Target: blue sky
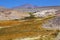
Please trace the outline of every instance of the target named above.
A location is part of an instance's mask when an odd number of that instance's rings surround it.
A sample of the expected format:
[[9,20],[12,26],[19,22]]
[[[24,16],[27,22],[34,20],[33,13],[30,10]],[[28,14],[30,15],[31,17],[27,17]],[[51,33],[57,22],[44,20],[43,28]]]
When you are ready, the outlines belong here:
[[60,0],[0,0],[0,6],[4,6],[5,7],[10,8],[23,5],[26,4],[30,4],[40,6],[60,6]]

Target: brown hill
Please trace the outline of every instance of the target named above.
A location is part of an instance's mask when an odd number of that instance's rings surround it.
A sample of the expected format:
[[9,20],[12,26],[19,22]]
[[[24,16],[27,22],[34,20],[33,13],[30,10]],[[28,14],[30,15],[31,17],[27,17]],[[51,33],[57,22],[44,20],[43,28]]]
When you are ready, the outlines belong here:
[[4,10],[0,11],[0,20],[8,20],[19,19],[29,16],[30,15],[26,12],[24,12],[13,10],[12,10],[6,9],[8,10]]

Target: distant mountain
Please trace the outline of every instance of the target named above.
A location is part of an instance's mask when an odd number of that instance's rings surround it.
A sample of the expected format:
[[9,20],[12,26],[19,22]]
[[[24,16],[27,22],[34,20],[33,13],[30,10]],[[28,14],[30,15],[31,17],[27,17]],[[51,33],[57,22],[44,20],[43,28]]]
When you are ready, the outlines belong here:
[[34,8],[38,8],[38,6],[33,5],[29,4],[25,4],[25,5],[14,7],[13,9],[21,8],[25,8],[29,9]]
[[35,12],[37,7],[38,9],[39,7],[38,6],[34,6],[30,4],[25,4],[25,5],[14,7],[13,6],[12,10],[16,10],[26,12]]
[[44,7],[36,6],[29,4],[24,4],[26,5],[19,6],[12,8],[12,10],[16,10],[26,12],[36,12],[46,10],[53,9],[60,10],[60,6],[46,6]]
[[[47,10],[52,10],[53,8],[53,11],[58,10],[60,10],[60,6],[48,6],[42,7],[29,4],[26,4],[21,6],[15,7],[14,7],[10,9],[3,7],[0,6],[0,20],[4,20],[8,19],[6,20],[14,19],[18,19],[23,18],[29,16],[28,12],[39,12],[38,15],[41,16],[39,15],[46,12],[43,11],[47,11],[45,15],[44,13],[45,16],[47,13],[52,13],[50,11],[48,12]],[[60,13],[60,12],[59,11],[59,13]]]
[[11,8],[10,9],[4,7],[0,7],[0,11],[3,10],[9,10],[12,9],[10,10],[15,10],[23,12],[38,12],[46,10],[53,9],[60,10],[60,6],[44,6],[44,7],[32,5],[30,4],[27,4],[23,5]]
[[9,9],[2,6],[0,6],[0,11],[8,10]]

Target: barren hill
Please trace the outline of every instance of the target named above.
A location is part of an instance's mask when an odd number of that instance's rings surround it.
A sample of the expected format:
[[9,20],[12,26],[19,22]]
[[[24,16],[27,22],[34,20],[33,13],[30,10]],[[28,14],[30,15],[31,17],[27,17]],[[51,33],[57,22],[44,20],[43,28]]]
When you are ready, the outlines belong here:
[[26,17],[30,16],[29,15],[28,12],[40,12],[48,10],[50,10],[55,9],[52,11],[56,10],[60,10],[60,6],[46,6],[44,7],[36,6],[29,4],[25,4],[27,5],[17,6],[19,7],[14,7],[10,9],[2,7],[0,7],[0,20],[7,20],[16,19],[20,19]]
[[[38,18],[38,17],[34,19],[33,18],[31,19],[25,20],[21,20],[19,19],[29,16],[31,16],[27,13],[30,12],[39,12],[46,13],[44,12],[47,11],[47,14],[51,11],[48,12],[47,10],[55,9],[52,11],[56,10],[60,10],[60,6],[55,6],[45,7],[41,7],[30,5],[22,5],[24,6],[17,7],[10,9],[5,9],[4,7],[2,11],[0,11],[0,27],[2,27],[4,28],[0,28],[0,40],[14,40],[16,38],[21,38],[28,37],[32,37],[40,35],[42,36],[37,40],[42,40],[47,39],[45,40],[50,40],[56,37],[58,33],[58,31],[56,30],[48,30],[42,27],[42,24],[44,25],[47,25],[45,24],[42,23],[45,23],[45,21],[47,21],[47,23],[48,26],[44,26],[44,27],[48,27],[50,26],[48,24],[52,22],[54,26],[55,24],[56,23],[56,26],[57,24],[59,28],[60,24],[60,19],[59,15],[60,17],[59,13],[60,15],[60,11],[56,11],[57,14],[56,14],[58,17],[55,18],[51,17],[51,14],[48,18],[48,16],[45,18]],[[48,21],[46,20],[51,18],[52,18],[54,19],[51,19],[51,21],[48,20]],[[18,19],[20,20],[11,20],[13,19]],[[39,13],[38,15],[40,16]],[[9,26],[11,27],[6,27]],[[45,14],[43,14],[45,15],[47,15]],[[54,17],[55,17],[55,16],[54,15]],[[56,22],[56,21],[57,21],[58,22]],[[3,26],[4,26],[5,27],[3,27]],[[52,27],[51,26],[51,28],[52,28]],[[56,28],[56,27],[55,26],[55,28]]]
[[8,20],[19,19],[29,16],[27,12],[23,12],[14,10],[6,9],[8,10],[4,10],[0,11],[0,20]]

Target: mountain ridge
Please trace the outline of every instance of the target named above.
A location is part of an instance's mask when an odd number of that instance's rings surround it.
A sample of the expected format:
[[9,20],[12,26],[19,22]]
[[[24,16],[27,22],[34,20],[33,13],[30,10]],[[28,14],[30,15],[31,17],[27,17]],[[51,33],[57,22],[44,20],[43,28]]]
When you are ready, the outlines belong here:
[[[52,11],[56,10],[60,10],[60,6],[53,6],[47,7],[49,6],[44,7],[40,7],[28,4],[29,5],[25,4],[27,5],[23,5],[19,7],[15,8],[7,9],[9,8],[3,8],[5,7],[1,8],[0,9],[0,20],[1,18],[7,20],[5,19],[12,19],[10,18],[14,19],[19,19],[23,17],[24,19],[24,17],[28,17],[30,15],[27,13],[31,12],[35,13],[33,12],[40,12],[47,11],[47,13],[49,9],[50,10],[55,9]],[[59,11],[59,13],[60,13],[60,12]],[[18,17],[18,15],[19,15],[19,16]],[[8,17],[9,17],[9,18],[8,18]]]

